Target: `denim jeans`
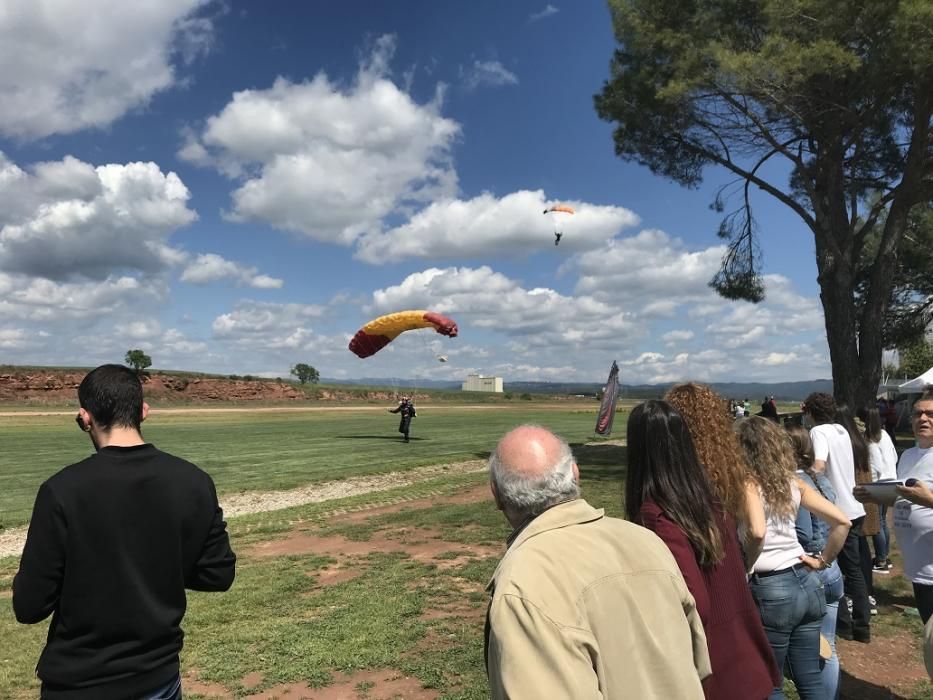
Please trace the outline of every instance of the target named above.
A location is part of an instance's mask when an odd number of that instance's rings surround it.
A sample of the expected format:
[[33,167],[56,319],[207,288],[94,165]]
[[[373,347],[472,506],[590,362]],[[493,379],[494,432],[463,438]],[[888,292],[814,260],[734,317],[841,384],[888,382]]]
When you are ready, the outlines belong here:
[[887,506],[881,504],[880,509],[880,529],[879,533],[872,536],[874,551],[874,563],[884,563],[887,559],[889,554],[890,540],[890,536],[887,523]]
[[[823,584],[818,574],[800,564],[782,572],[767,576],[753,575],[749,582],[752,595],[758,607],[766,634],[773,651],[778,668],[783,669],[786,661],[801,700],[825,700],[827,696],[821,676],[819,649],[821,624],[826,610],[826,599]],[[785,696],[781,687],[776,687],[769,696],[770,700],[783,700]]]
[[836,636],[835,631],[839,606],[844,593],[843,577],[838,565],[835,561],[829,568],[818,573],[824,586],[826,605],[826,613],[823,618],[820,631],[823,637],[829,642],[832,652],[831,658],[825,661],[821,673],[821,680],[826,693],[827,700],[836,700],[839,692],[840,665],[836,650]]
[[180,674],[167,683],[151,691],[143,696],[140,700],[182,700],[181,683]]

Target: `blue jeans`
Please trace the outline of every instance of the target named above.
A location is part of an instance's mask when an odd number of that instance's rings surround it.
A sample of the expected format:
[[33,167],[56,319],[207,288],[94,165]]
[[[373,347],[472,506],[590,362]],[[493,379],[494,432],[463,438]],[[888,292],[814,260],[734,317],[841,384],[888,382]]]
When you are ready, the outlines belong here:
[[879,533],[872,536],[874,552],[874,564],[883,563],[887,560],[889,554],[890,540],[890,536],[886,519],[887,506],[879,505],[880,515],[880,529]]
[[832,650],[832,655],[830,659],[825,661],[821,674],[822,683],[826,692],[826,700],[837,700],[839,689],[840,666],[836,650],[836,638],[835,631],[839,605],[844,593],[843,577],[838,565],[835,561],[829,568],[818,573],[824,586],[826,605],[826,614],[823,618],[820,631],[829,643]]
[[181,683],[180,674],[167,683],[151,691],[143,696],[140,700],[182,700]]
[[[821,677],[819,650],[821,624],[826,611],[826,600],[823,584],[819,575],[801,564],[767,576],[753,575],[749,582],[752,595],[759,609],[763,625],[779,669],[783,669],[786,661],[801,700],[826,700],[826,693]],[[776,687],[769,696],[770,700],[783,700],[785,696],[781,687]]]

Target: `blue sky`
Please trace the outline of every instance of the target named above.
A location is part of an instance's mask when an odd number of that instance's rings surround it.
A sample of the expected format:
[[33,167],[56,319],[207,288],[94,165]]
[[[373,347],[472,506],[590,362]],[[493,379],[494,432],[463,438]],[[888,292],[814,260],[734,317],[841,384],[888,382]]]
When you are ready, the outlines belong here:
[[[710,202],[729,174],[710,169],[700,190],[688,190],[614,157],[611,125],[597,120],[592,99],[606,79],[614,44],[608,10],[603,2],[421,2],[262,3],[165,0],[148,8],[114,1],[15,0],[0,20],[0,363],[86,366],[121,359],[128,348],[142,348],[163,368],[284,377],[297,361],[314,365],[325,378],[396,377],[459,379],[474,371],[515,380],[602,380],[615,358],[627,383],[690,379],[779,381],[830,376],[811,237],[795,215],[760,193],[754,201],[762,232],[767,301],[759,305],[722,301],[706,285],[723,255]],[[458,320],[461,336],[451,340],[427,332],[406,334],[375,357],[360,361],[345,348],[350,337],[369,317],[413,307],[437,310]],[[545,207],[559,202],[574,206],[557,247]]]

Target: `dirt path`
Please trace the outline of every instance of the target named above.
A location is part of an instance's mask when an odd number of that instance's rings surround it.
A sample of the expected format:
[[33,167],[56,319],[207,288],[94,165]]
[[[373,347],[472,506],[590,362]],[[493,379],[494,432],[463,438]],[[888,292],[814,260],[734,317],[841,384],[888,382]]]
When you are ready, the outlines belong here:
[[[321,482],[288,490],[264,492],[245,492],[223,496],[220,500],[226,517],[230,518],[255,513],[271,511],[307,504],[339,499],[357,495],[382,491],[413,484],[443,475],[479,472],[487,467],[481,459],[457,463],[433,465],[405,471],[377,475],[353,477],[337,481]],[[0,531],[0,558],[20,554],[26,538],[27,526]]]

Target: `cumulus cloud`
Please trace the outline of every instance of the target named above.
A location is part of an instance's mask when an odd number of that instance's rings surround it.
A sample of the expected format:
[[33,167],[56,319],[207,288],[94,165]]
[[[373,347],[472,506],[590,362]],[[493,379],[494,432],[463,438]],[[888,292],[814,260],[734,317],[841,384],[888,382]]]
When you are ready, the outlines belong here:
[[463,84],[469,91],[481,87],[496,87],[510,85],[517,85],[519,81],[517,76],[506,68],[501,62],[495,60],[485,61],[475,60],[471,66],[463,72]]
[[552,4],[548,3],[543,9],[530,15],[528,19],[531,23],[551,16],[559,12],[558,8]]
[[175,230],[194,221],[198,215],[186,206],[190,193],[175,172],[163,173],[155,163],[109,164],[95,167],[69,156],[60,161],[35,164],[28,173],[0,153],[0,269],[59,281],[81,277],[101,280],[118,271],[127,270],[151,273],[180,262],[185,256],[182,252],[169,246],[166,241]]
[[661,340],[667,343],[675,343],[687,341],[693,339],[695,336],[695,332],[688,330],[676,330],[665,333],[661,335]]
[[258,302],[250,300],[245,300],[237,303],[233,311],[216,317],[212,325],[212,333],[215,338],[237,341],[250,341],[257,338],[265,340],[276,337],[280,343],[289,338],[299,338],[310,333],[309,321],[323,315],[325,310],[324,306],[289,303]]
[[[521,190],[499,198],[487,192],[468,200],[449,199],[432,203],[413,216],[407,223],[385,232],[366,235],[359,239],[357,257],[366,262],[374,264],[411,258],[456,258],[488,256],[491,250],[498,255],[526,255],[551,247],[555,222],[541,213],[555,202],[548,201],[543,191]],[[638,224],[638,216],[624,207],[602,206],[573,201],[567,203],[577,211],[572,217],[566,215],[560,224],[565,234],[560,246],[570,250],[581,250],[608,245],[607,241],[625,228]]]
[[263,289],[282,288],[283,280],[260,274],[255,267],[248,267],[226,259],[216,254],[209,253],[199,255],[184,268],[181,277],[182,281],[197,285],[202,285],[225,279],[232,279],[238,284]]
[[604,246],[583,253],[564,267],[579,274],[577,293],[591,294],[601,299],[624,300],[638,297],[642,303],[659,302],[685,302],[714,297],[707,284],[719,267],[725,246],[714,246],[698,251],[690,251],[681,240],[659,230],[646,229],[631,237],[611,239]]
[[456,192],[458,179],[450,161],[450,149],[461,128],[456,122],[440,115],[442,91],[428,104],[419,104],[389,79],[389,63],[395,49],[395,38],[383,35],[351,84],[344,89],[321,72],[308,82],[296,83],[279,77],[269,89],[238,91],[220,113],[210,117],[199,134],[189,130],[178,156],[198,164],[212,163],[229,176],[246,180],[232,193],[233,205],[228,217],[237,221],[259,221],[322,241],[350,244],[362,233],[380,229],[383,217]]
[[625,344],[640,334],[629,314],[590,297],[569,297],[549,288],[527,288],[486,266],[476,268],[431,268],[408,276],[398,285],[373,292],[373,310],[384,312],[405,308],[428,308],[468,320],[471,326],[510,336],[518,336],[527,347],[579,346],[585,344]]
[[30,139],[106,126],[133,109],[143,106],[156,94],[177,83],[176,57],[188,62],[209,49],[214,31],[210,18],[196,16],[207,0],[163,0],[151,3],[129,3],[118,0],[92,0],[76,3],[65,0],[14,0],[5,4],[0,20],[0,134],[15,138]]
[[156,303],[165,298],[167,289],[155,280],[151,280],[144,284],[134,277],[109,277],[99,282],[69,282],[61,283],[46,279],[0,273],[0,322],[9,322],[13,320],[28,320],[40,322],[81,321],[97,317],[103,318],[130,309],[135,305]]

